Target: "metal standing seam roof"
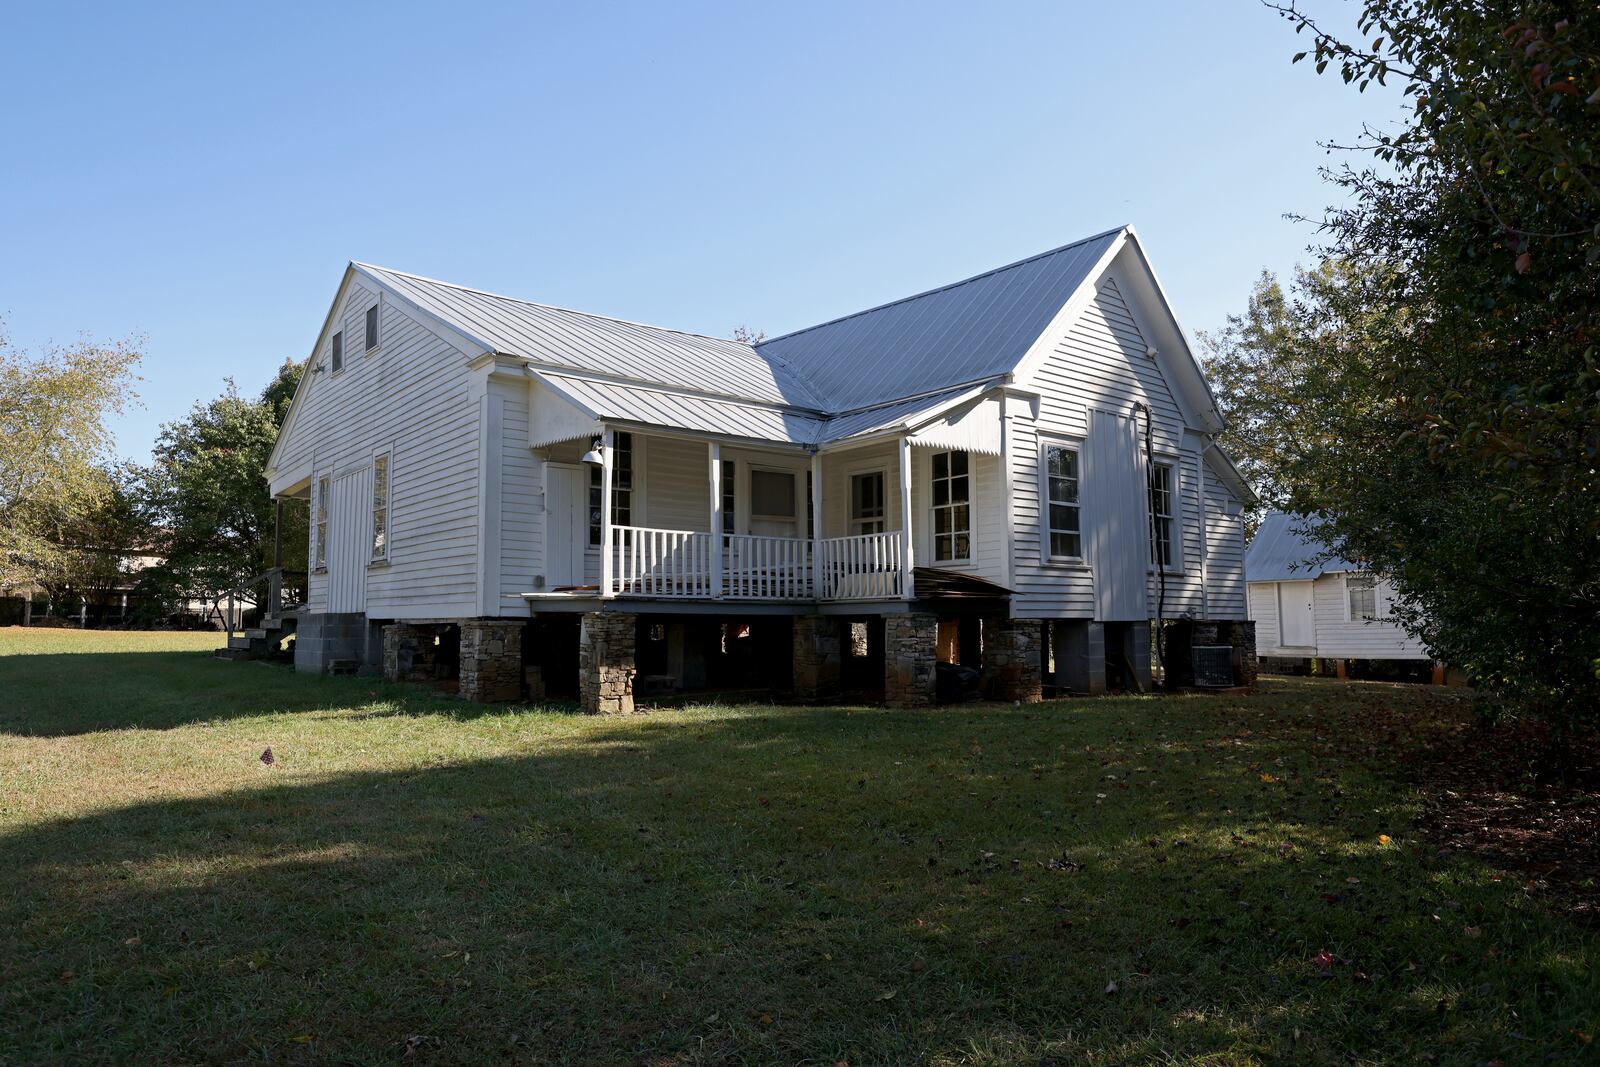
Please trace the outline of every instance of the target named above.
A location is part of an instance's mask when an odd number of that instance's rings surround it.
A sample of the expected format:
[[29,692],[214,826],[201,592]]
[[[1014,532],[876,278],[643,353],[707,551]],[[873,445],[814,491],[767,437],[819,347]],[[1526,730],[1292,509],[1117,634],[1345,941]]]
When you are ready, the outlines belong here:
[[526,360],[547,385],[602,419],[643,423],[801,445],[820,445],[912,426],[936,416],[941,408],[994,385],[1014,369],[1127,228],[1120,227],[960,281],[754,345],[634,323],[493,294],[367,263],[353,263],[351,267],[492,351]]
[[786,372],[780,361],[761,356],[748,344],[641,324],[506,297],[369,264],[355,263],[353,267],[497,352],[579,372],[601,373],[657,384],[806,408],[821,408],[821,400],[800,376]]
[[759,343],[754,350],[763,357],[780,360],[797,370],[833,411],[851,408],[992,377],[1011,372],[1127,227],[1120,227],[970,278]]
[[1353,572],[1366,569],[1336,556],[1328,556],[1329,546],[1306,533],[1322,525],[1315,517],[1273,512],[1264,518],[1245,554],[1246,582],[1310,580],[1330,573]]

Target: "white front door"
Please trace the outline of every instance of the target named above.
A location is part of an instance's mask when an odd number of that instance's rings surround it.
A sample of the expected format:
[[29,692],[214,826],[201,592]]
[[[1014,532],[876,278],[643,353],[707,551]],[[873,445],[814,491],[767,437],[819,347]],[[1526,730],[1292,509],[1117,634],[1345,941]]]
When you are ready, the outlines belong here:
[[1315,648],[1315,630],[1313,612],[1313,581],[1285,581],[1278,583],[1278,600],[1280,643],[1281,647],[1306,648]]
[[588,471],[583,465],[546,464],[545,578],[547,590],[583,584],[589,527],[587,511]]
[[328,533],[328,611],[336,613],[364,612],[367,570],[370,559],[372,473],[370,465],[335,477],[332,482]]

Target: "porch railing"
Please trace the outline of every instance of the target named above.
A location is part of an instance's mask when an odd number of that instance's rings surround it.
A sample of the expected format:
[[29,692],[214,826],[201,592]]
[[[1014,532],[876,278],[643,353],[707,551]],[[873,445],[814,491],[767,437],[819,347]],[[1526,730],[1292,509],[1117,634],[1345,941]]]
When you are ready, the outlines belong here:
[[760,599],[812,599],[811,541],[807,539],[757,535],[736,535],[724,535],[724,595],[733,598]]
[[713,595],[712,537],[711,533],[644,528],[628,526],[614,526],[612,530],[614,555],[613,590],[617,595],[705,598]]
[[694,599],[711,598],[797,600],[857,600],[897,598],[903,595],[902,544],[900,531],[819,540],[747,534],[717,535],[707,532],[616,526],[612,528],[612,595]]
[[817,541],[818,569],[821,584],[819,598],[829,600],[895,599],[904,596],[902,564],[904,560],[902,534],[898,531],[893,531],[824,539]]

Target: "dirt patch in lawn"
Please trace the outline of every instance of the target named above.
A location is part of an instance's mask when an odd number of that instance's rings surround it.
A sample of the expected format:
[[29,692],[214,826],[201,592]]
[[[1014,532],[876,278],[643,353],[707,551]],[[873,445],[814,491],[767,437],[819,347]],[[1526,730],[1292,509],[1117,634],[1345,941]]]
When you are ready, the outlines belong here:
[[[1334,698],[1301,724],[1316,735],[1308,740],[1377,766],[1387,765],[1422,792],[1423,806],[1417,826],[1445,852],[1468,852],[1519,878],[1554,909],[1600,926],[1600,734],[1568,739],[1558,745],[1546,725],[1529,721],[1484,722],[1475,714],[1469,691],[1399,684],[1355,683],[1362,699]],[[1329,682],[1330,690],[1349,688],[1349,683]]]
[[1442,848],[1473,853],[1520,877],[1556,907],[1590,923],[1600,925],[1600,738],[1591,736],[1556,745],[1548,729],[1532,722],[1471,725],[1413,755],[1427,799],[1420,825]]

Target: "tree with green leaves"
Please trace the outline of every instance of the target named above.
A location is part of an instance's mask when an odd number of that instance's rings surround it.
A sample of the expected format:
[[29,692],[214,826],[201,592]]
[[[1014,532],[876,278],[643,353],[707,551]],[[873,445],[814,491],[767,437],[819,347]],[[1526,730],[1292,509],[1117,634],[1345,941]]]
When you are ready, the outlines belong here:
[[[170,609],[182,597],[213,597],[272,567],[276,509],[263,473],[300,376],[303,365],[287,360],[261,394],[254,399],[240,395],[231,379],[221,397],[195,405],[186,418],[163,425],[154,450],[154,462],[145,474],[144,505],[152,523],[161,530],[159,540],[163,562],[141,575],[140,591],[151,603]],[[286,512],[290,526],[281,532],[286,569],[305,570],[306,532],[303,508]]]
[[112,443],[106,420],[135,400],[136,371],[141,358],[137,340],[101,344],[86,338],[70,346],[49,346],[36,354],[13,347],[0,322],[0,588],[32,585],[64,564],[61,531],[71,527],[75,517],[85,516],[104,503],[110,489],[105,473]]
[[1596,346],[1600,291],[1600,16],[1594,9],[1543,0],[1515,6],[1455,0],[1363,0],[1359,43],[1339,39],[1293,3],[1271,4],[1309,43],[1298,56],[1358,87],[1398,83],[1412,106],[1396,127],[1369,128],[1345,148],[1353,159],[1327,177],[1349,196],[1322,219],[1326,257],[1347,267],[1333,285],[1299,284],[1282,323],[1260,342],[1289,372],[1289,386],[1275,394],[1294,447],[1274,460],[1284,504],[1324,516],[1339,550],[1395,577],[1404,616],[1438,656],[1467,668],[1499,708],[1536,713],[1565,728],[1595,723],[1600,707],[1600,358]]

